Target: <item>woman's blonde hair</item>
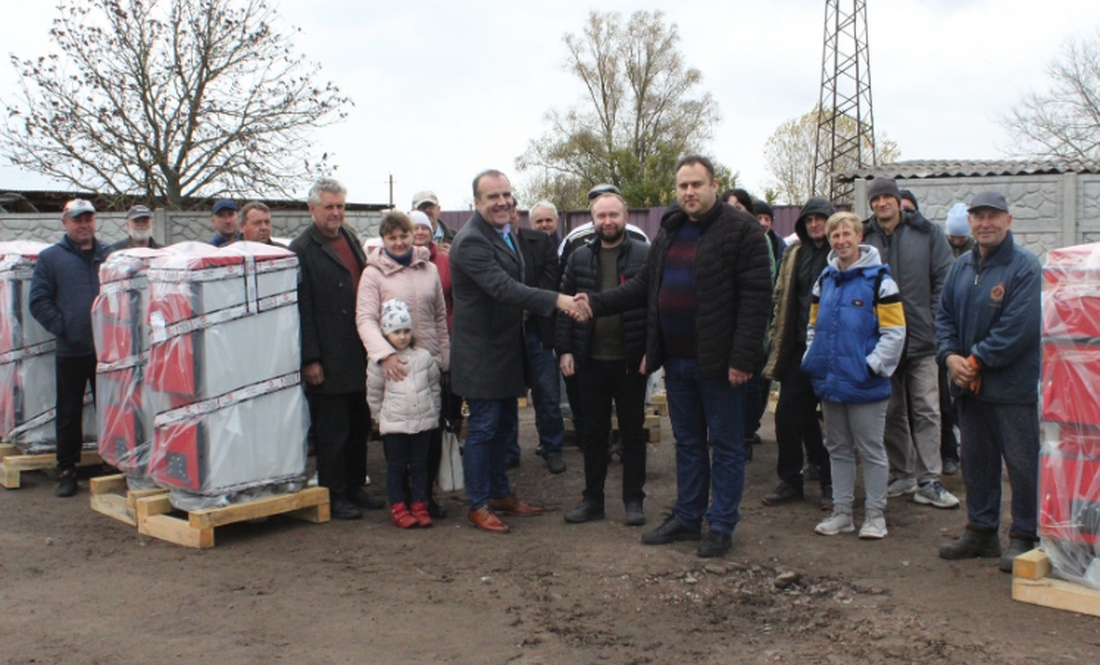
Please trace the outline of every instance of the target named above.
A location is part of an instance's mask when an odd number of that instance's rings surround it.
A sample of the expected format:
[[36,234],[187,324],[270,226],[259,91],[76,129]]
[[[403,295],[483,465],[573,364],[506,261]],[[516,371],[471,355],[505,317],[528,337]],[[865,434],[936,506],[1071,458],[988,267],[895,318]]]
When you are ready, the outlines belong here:
[[851,212],[843,211],[834,214],[827,219],[825,227],[825,235],[826,241],[835,229],[842,225],[847,225],[855,231],[862,240],[863,234],[863,226],[861,221],[857,215]]

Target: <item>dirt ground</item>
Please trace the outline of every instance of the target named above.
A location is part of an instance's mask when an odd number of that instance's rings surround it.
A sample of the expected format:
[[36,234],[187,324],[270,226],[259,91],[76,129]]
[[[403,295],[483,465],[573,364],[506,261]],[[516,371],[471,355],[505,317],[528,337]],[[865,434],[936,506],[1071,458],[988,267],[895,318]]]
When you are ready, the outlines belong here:
[[[1011,579],[990,560],[947,562],[936,557],[939,544],[959,534],[965,515],[892,499],[888,511],[889,536],[881,542],[861,542],[853,534],[824,539],[811,531],[820,515],[814,486],[801,505],[766,508],[759,499],[774,485],[775,444],[770,423],[748,469],[742,515],[731,555],[721,561],[697,559],[692,542],[650,548],[639,543],[640,529],[623,527],[618,465],[613,465],[606,521],[565,525],[561,514],[578,501],[583,483],[581,453],[567,448],[568,473],[553,477],[534,456],[533,413],[520,411],[524,462],[512,475],[521,496],[552,509],[544,517],[508,519],[515,529],[506,536],[478,532],[466,524],[461,495],[444,500],[451,516],[429,530],[395,530],[384,511],[369,512],[364,520],[316,525],[283,518],[218,528],[216,548],[198,552],[136,535],[136,530],[89,510],[86,481],[76,499],[56,499],[52,482],[43,473],[25,473],[22,490],[0,491],[0,658],[5,663],[358,663],[608,663],[1027,663],[1096,662],[1100,651],[1100,620],[1011,601]],[[647,510],[652,528],[675,499],[673,448],[666,418],[661,443],[650,445]],[[379,481],[384,475],[380,446],[371,444],[369,473]],[[961,480],[947,477],[947,488],[962,495]]]

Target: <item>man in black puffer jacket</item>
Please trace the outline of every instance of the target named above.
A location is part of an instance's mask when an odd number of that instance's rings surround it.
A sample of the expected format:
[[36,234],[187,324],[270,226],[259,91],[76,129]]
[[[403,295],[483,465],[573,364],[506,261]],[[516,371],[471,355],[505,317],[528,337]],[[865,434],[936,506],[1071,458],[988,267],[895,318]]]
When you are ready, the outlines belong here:
[[[646,520],[643,505],[646,468],[646,439],[644,430],[646,378],[641,369],[646,339],[646,311],[644,305],[622,313],[580,323],[563,316],[557,319],[556,346],[562,375],[578,375],[580,398],[586,409],[585,488],[581,503],[563,516],[568,523],[579,523],[604,518],[604,488],[608,465],[608,448],[613,400],[622,440],[623,481],[622,496],[625,506],[627,526],[641,526]],[[634,276],[644,268],[648,245],[626,234],[627,207],[618,193],[604,193],[592,202],[591,210],[597,236],[570,255],[561,283],[561,292],[566,295],[593,294],[612,289]]]
[[[700,539],[704,512],[710,528],[696,553],[702,557],[724,556],[731,548],[731,535],[738,521],[744,482],[743,414],[744,384],[762,361],[771,290],[768,247],[762,227],[754,217],[719,201],[712,163],[704,157],[693,155],[682,158],[676,170],[678,209],[669,211],[662,221],[660,231],[649,252],[645,268],[620,288],[590,296],[593,315],[601,316],[647,305],[646,371],[666,367],[666,386],[677,454],[677,499],[674,512],[660,527],[642,536],[645,545]],[[713,500],[707,509],[708,492]]]

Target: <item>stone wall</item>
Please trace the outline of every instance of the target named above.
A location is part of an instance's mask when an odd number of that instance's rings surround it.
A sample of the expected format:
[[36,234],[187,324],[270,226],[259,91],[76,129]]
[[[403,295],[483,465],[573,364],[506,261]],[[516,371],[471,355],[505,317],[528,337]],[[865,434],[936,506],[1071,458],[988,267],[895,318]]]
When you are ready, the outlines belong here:
[[[207,241],[212,237],[213,232],[209,214],[198,212],[157,210],[154,216],[154,237],[160,242],[167,244],[190,240]],[[0,241],[23,240],[34,240],[51,243],[59,240],[64,233],[59,216],[55,213],[0,214]],[[292,240],[312,222],[308,211],[272,211],[273,236]],[[97,239],[109,244],[125,238],[125,213],[106,212],[97,214]],[[347,223],[355,230],[361,242],[376,235],[382,213],[375,211],[348,211],[346,215]]]
[[[999,191],[1007,197],[1014,218],[1012,229],[1016,240],[1043,258],[1048,250],[1060,247],[1100,241],[1100,174],[1066,174],[897,179],[899,188],[911,190],[917,198],[923,215],[942,227],[949,209],[957,202],[967,203],[977,193],[989,190]],[[870,214],[865,192],[868,180],[856,180],[855,209],[863,216]]]

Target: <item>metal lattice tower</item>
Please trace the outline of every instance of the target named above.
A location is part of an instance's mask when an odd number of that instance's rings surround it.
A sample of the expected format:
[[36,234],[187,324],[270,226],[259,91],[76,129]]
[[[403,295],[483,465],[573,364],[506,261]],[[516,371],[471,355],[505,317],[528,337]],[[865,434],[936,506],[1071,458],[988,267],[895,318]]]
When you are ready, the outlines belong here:
[[854,184],[837,182],[835,175],[840,172],[873,165],[877,162],[874,138],[870,67],[867,33],[866,0],[826,0],[823,58],[813,186],[814,192],[836,203],[852,203]]

